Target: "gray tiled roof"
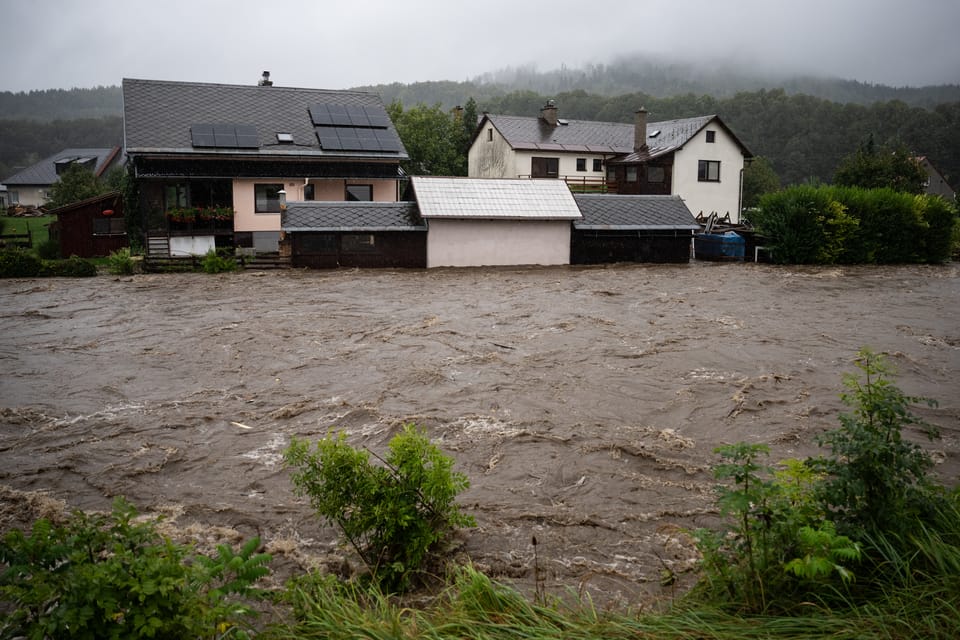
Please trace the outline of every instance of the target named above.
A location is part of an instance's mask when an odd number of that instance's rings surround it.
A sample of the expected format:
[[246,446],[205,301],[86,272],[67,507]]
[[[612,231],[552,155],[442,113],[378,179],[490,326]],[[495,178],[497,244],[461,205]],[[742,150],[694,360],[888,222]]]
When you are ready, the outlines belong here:
[[281,229],[288,232],[311,231],[422,231],[427,229],[419,215],[417,204],[413,202],[395,202],[300,201],[289,203],[286,211],[281,214]]
[[582,220],[574,222],[574,228],[602,230],[627,229],[645,230],[668,229],[699,230],[700,226],[681,198],[677,196],[643,195],[584,195],[576,194],[574,198],[583,216]]
[[[634,124],[571,120],[565,120],[566,124],[559,124],[555,127],[548,126],[540,117],[522,117],[487,114],[486,117],[515,150],[534,150],[616,154],[634,154]],[[643,159],[653,158],[679,149],[701,129],[718,117],[713,114],[699,117],[647,123],[647,143],[649,148]]]
[[[379,95],[364,92],[249,85],[232,85],[129,79],[123,79],[125,149],[130,153],[169,152],[230,155],[240,153],[248,155],[372,158],[406,159],[407,155],[401,144],[401,153],[345,151],[324,151],[319,144],[309,111],[310,106],[321,103],[348,106],[384,107]],[[256,128],[260,145],[259,149],[193,149],[190,128],[192,124],[228,124],[252,125]],[[290,133],[293,137],[293,144],[278,142],[276,133]]]
[[95,175],[102,175],[108,169],[122,159],[118,147],[111,148],[78,148],[66,149],[46,158],[2,181],[7,186],[27,185],[36,186],[52,185],[59,179],[56,170],[56,162],[88,158],[96,158]]
[[506,179],[425,177],[415,176],[410,178],[423,218],[520,219],[561,220],[580,219],[580,213],[565,181],[552,179]]

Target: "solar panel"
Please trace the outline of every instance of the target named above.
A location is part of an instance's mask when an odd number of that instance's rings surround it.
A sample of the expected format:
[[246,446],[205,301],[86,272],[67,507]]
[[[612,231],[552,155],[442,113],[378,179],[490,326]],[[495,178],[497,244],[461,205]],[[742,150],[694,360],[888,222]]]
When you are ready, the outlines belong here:
[[313,124],[319,126],[328,125],[332,125],[332,123],[327,105],[323,104],[309,106],[309,111]]
[[234,124],[192,124],[190,128],[191,134],[192,146],[197,147],[232,148],[256,148],[260,146],[256,128],[250,125]]
[[323,149],[333,151],[398,152],[402,149],[402,145],[396,133],[391,127],[391,123],[385,109],[381,106],[347,105],[328,103],[310,105],[309,111],[320,144]]

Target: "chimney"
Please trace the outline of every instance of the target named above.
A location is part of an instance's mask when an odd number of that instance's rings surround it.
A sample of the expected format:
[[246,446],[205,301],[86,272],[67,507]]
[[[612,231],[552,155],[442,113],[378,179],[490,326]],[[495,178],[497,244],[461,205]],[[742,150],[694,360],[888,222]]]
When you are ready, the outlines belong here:
[[557,108],[554,100],[548,100],[546,104],[541,108],[539,117],[551,127],[556,127],[558,123]]
[[270,71],[262,71],[262,78],[258,81],[258,86],[267,87],[272,86],[273,82],[270,79]]
[[634,150],[634,152],[639,152],[647,148],[647,118],[648,112],[643,106],[635,112]]

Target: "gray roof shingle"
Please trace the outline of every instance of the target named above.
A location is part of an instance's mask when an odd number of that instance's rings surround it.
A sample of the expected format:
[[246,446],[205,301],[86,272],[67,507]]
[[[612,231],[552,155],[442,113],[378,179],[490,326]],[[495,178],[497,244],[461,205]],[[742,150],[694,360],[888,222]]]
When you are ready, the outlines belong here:
[[526,117],[485,114],[485,118],[492,124],[515,150],[533,150],[615,154],[627,156],[617,160],[634,161],[650,159],[675,151],[683,146],[710,122],[716,120],[726,128],[716,115],[711,115],[647,123],[647,139],[648,149],[641,155],[634,154],[634,124],[573,120],[564,120],[565,124],[552,127],[539,117]]
[[79,159],[96,158],[94,173],[98,176],[102,175],[112,166],[122,159],[119,147],[112,148],[73,148],[63,150],[17,173],[2,181],[5,185],[12,186],[22,185],[41,186],[54,184],[58,179],[56,164],[61,161],[66,162]]
[[700,226],[683,201],[679,196],[643,195],[601,195],[575,194],[574,198],[583,216],[582,220],[574,221],[575,229],[610,230],[699,230]]
[[[122,83],[124,107],[124,140],[127,153],[195,153],[225,155],[235,154],[267,156],[378,158],[407,159],[407,154],[401,143],[399,153],[322,150],[308,109],[314,104],[330,104],[384,108],[379,95],[357,91],[309,89],[272,86],[211,84],[133,79],[125,78]],[[260,146],[258,150],[213,148],[195,149],[192,144],[191,124],[248,124],[256,128]],[[277,133],[290,133],[294,139],[292,144],[278,142]],[[387,128],[396,132],[391,122]]]
[[288,232],[315,231],[361,231],[365,232],[384,231],[425,231],[426,227],[420,218],[417,203],[404,201],[396,202],[298,201],[289,204],[286,211],[281,213],[281,230]]

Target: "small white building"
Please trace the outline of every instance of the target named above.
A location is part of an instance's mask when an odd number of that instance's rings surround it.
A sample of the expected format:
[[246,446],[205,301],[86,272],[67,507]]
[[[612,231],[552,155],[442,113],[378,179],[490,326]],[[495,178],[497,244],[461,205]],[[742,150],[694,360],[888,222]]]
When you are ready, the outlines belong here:
[[448,178],[444,177],[412,177],[411,182],[420,213],[427,225],[427,267],[457,266],[538,265],[561,265],[570,264],[571,222],[583,217],[566,183],[556,180]]
[[741,205],[742,174],[744,162],[753,155],[717,115],[648,123],[645,109],[638,110],[633,124],[561,119],[552,101],[542,108],[538,117],[524,117],[483,114],[468,154],[469,177],[504,178],[552,178],[564,180],[575,191],[586,193],[615,193],[627,195],[679,195],[694,215],[729,214],[731,221],[738,222]]

